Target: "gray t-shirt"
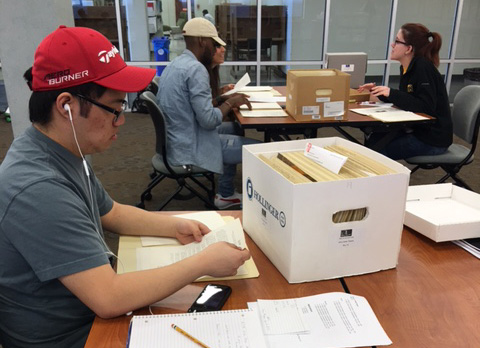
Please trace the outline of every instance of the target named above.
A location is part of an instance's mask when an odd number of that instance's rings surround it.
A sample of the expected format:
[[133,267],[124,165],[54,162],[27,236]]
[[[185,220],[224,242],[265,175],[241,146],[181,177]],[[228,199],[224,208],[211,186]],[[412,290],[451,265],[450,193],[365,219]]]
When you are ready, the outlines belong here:
[[113,202],[91,170],[89,179],[84,170],[82,160],[31,126],[23,135],[14,140],[0,169],[0,339],[5,347],[83,347],[95,315],[90,309],[61,284],[58,278],[110,263],[102,240],[103,234],[100,217],[112,210]]

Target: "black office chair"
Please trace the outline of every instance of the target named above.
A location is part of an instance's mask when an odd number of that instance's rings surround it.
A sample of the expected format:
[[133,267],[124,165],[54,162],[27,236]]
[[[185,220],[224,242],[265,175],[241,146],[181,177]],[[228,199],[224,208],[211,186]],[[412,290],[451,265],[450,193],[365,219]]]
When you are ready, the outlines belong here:
[[444,154],[433,156],[417,156],[406,159],[406,162],[417,166],[412,170],[412,174],[419,169],[434,169],[440,167],[447,173],[436,183],[444,183],[448,178],[452,178],[456,184],[472,190],[470,186],[457,175],[463,166],[473,162],[475,149],[477,144],[480,122],[480,85],[471,85],[461,89],[455,97],[453,105],[452,116],[454,134],[470,145],[470,148],[464,146],[459,144],[452,144]]
[[[141,201],[136,207],[145,208],[145,200],[151,200],[152,197],[151,190],[164,179],[168,178],[176,180],[178,185],[177,189],[161,204],[158,210],[162,210],[172,199],[188,199],[196,196],[202,200],[209,209],[218,210],[214,204],[215,188],[214,173],[192,165],[188,165],[174,166],[169,164],[167,158],[167,124],[163,113],[157,103],[155,95],[151,91],[146,91],[141,94],[140,98],[144,101],[154,124],[156,136],[156,153],[152,159],[152,164],[154,172],[150,175],[152,179],[147,188],[141,195]],[[185,196],[181,196],[180,192],[185,188],[192,194]],[[200,193],[195,187],[192,187],[190,183],[194,183],[206,193],[204,194]],[[207,185],[198,180],[202,177],[206,178],[208,182]]]

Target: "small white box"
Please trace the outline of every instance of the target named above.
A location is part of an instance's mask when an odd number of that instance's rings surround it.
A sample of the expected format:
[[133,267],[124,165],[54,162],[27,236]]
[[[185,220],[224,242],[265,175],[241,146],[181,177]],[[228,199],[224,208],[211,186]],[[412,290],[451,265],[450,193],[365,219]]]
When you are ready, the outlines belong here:
[[[245,230],[270,260],[290,283],[319,280],[372,272],[396,267],[399,255],[410,170],[402,165],[360,145],[335,137],[249,145],[243,147],[243,224]],[[307,142],[317,146],[338,145],[343,146],[377,161],[394,170],[396,174],[392,174],[345,180],[299,184],[293,184],[261,160],[257,155],[262,154],[269,157],[279,152],[294,151],[303,151]],[[331,218],[336,212],[367,207],[367,216],[361,221],[334,223]]]
[[412,186],[408,188],[405,221],[405,225],[435,241],[439,242],[463,239],[480,237],[480,195],[476,193],[448,183],[446,184],[424,185]]
[[154,34],[157,33],[160,28],[161,24],[160,18],[158,17],[148,17],[148,24],[149,32],[150,34]]

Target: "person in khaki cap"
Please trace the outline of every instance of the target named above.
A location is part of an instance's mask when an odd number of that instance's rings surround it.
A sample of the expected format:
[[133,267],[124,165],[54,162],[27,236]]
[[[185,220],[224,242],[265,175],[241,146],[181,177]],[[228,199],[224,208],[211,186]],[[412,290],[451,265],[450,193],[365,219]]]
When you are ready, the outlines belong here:
[[174,165],[193,165],[220,174],[218,193],[215,198],[215,205],[220,209],[225,209],[229,207],[241,204],[241,194],[234,192],[234,179],[236,172],[236,165],[242,161],[242,145],[257,143],[257,141],[236,135],[222,133],[222,121],[232,109],[244,104],[251,108],[246,95],[235,93],[229,96],[217,107],[213,106],[208,72],[205,66],[211,66],[216,47],[226,45],[224,41],[220,38],[214,25],[204,18],[194,18],[186,23],[183,30],[186,46],[186,50],[169,64],[163,72],[160,78],[157,98],[160,107],[165,114],[168,130],[167,154],[169,162]]

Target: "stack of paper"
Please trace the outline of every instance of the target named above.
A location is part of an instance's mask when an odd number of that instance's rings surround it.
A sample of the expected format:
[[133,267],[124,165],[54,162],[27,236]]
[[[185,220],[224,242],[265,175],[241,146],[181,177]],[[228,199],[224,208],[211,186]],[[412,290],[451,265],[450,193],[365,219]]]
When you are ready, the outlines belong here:
[[[245,238],[242,226],[239,219],[236,219],[220,227],[203,236],[202,241],[198,243],[194,242],[186,245],[158,246],[137,249],[137,270],[144,270],[162,267],[175,263],[193,255],[205,249],[209,246],[217,242],[223,241],[231,243],[241,248],[246,248]],[[246,268],[242,266],[237,270],[237,275],[243,275],[247,273]]]
[[379,107],[364,108],[354,109],[350,109],[350,111],[377,119],[383,122],[395,122],[416,121],[420,121],[428,119],[428,118],[416,114],[412,112],[402,110],[392,107],[387,107],[381,106]]
[[259,102],[257,103],[251,103],[252,109],[253,110],[249,110],[247,105],[240,106],[240,112],[243,117],[287,117],[288,115],[281,107],[278,103],[272,102],[267,102],[263,103]]
[[[212,231],[205,235],[200,243],[194,242],[184,245],[180,244],[175,238],[142,237],[142,241],[143,247],[137,247],[133,252],[133,258],[135,265],[133,270],[143,270],[163,267],[174,263],[191,256],[203,250],[213,243],[224,241],[235,245],[241,248],[247,248],[243,228],[239,219],[230,218],[227,223],[217,212],[201,212],[179,215],[176,216],[180,217],[197,220],[207,225]],[[254,278],[259,276],[258,270],[254,262],[253,258],[249,258],[238,270],[236,275],[227,277],[217,278],[206,276],[197,279],[197,281],[207,281],[225,279],[237,279]],[[128,271],[132,271],[129,266]]]
[[[203,346],[209,347],[264,348],[308,348],[351,347],[381,345],[388,345],[392,343],[378,321],[366,299],[362,297],[344,293],[328,293],[308,297],[280,300],[260,300],[248,304],[249,310],[242,310],[145,316],[133,316],[128,348],[165,347],[192,347],[192,339],[202,342]],[[177,325],[192,338],[188,338],[171,328],[172,324]]]
[[453,241],[452,242],[465,250],[479,259],[480,259],[480,238],[471,238],[473,239],[469,239]]

